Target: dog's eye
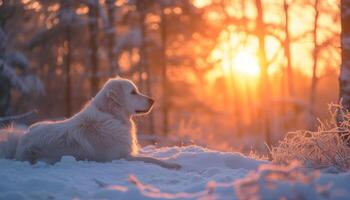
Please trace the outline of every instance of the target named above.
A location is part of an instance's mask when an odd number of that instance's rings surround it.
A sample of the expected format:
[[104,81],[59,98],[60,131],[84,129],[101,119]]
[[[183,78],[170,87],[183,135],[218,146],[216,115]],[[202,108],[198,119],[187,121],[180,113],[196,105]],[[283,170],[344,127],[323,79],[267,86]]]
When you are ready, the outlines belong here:
[[132,89],[131,94],[136,95],[137,94],[136,90],[133,90]]

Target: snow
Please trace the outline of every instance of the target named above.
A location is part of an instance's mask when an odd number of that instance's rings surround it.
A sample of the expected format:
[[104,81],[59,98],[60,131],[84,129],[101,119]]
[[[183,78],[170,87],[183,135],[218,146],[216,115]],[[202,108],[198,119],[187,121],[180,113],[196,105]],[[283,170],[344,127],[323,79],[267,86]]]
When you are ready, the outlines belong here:
[[304,169],[296,163],[289,166],[279,166],[273,165],[267,161],[253,159],[238,153],[220,152],[193,145],[184,147],[169,147],[157,148],[153,146],[148,146],[142,149],[141,153],[148,156],[152,156],[181,164],[183,169],[177,171],[165,169],[158,166],[141,162],[131,162],[123,160],[118,160],[107,163],[101,163],[82,161],[77,161],[72,157],[66,156],[59,162],[54,165],[49,165],[40,162],[34,165],[24,162],[2,159],[0,161],[0,199],[135,199],[239,199],[250,199],[258,196],[262,199],[278,199],[284,195],[288,199],[350,199],[350,173],[329,173],[335,170],[321,172]]

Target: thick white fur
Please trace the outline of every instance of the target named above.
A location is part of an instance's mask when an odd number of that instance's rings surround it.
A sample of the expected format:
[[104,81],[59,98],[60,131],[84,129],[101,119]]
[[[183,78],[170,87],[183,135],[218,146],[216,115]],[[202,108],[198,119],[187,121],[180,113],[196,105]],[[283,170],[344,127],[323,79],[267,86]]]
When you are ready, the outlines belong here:
[[29,127],[26,134],[21,137],[17,145],[15,156],[15,160],[27,161],[34,163],[38,161],[43,161],[49,163],[54,163],[60,160],[62,156],[67,155],[73,156],[79,160],[89,160],[103,162],[120,159],[134,160],[157,164],[163,167],[179,169],[180,165],[165,162],[154,158],[137,156],[138,148],[135,125],[132,119],[132,115],[147,113],[151,109],[153,102],[150,98],[139,93],[136,87],[131,81],[120,78],[115,78],[108,81],[97,95],[79,112],[71,118],[61,121],[45,121],[37,123]]

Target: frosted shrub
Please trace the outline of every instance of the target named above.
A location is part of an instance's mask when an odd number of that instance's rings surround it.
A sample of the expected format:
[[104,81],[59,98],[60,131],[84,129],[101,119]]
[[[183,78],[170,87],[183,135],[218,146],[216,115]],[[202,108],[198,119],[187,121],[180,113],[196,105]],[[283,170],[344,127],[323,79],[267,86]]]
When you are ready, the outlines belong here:
[[[332,116],[331,122],[322,123],[321,121],[317,131],[301,131],[291,132],[286,135],[284,139],[279,142],[279,144],[271,149],[272,158],[275,163],[287,164],[293,160],[299,160],[305,167],[320,168],[334,167],[341,171],[345,171],[350,169],[350,147],[346,140],[349,136],[350,126],[350,117],[349,113],[345,113],[341,107],[337,105],[330,105],[330,112]],[[340,111],[344,113],[342,114],[343,120],[337,127],[336,118],[336,113]]]

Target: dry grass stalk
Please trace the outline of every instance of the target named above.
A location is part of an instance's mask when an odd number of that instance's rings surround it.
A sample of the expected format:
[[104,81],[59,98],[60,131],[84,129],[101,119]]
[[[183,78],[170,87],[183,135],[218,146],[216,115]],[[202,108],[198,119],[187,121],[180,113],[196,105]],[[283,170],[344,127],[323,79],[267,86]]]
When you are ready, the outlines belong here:
[[299,131],[287,133],[284,139],[279,142],[279,144],[271,149],[271,154],[274,162],[278,163],[287,164],[294,160],[299,160],[305,167],[320,168],[334,167],[341,171],[345,171],[350,169],[350,147],[347,139],[350,135],[350,114],[347,112],[342,114],[343,120],[337,125],[336,116],[340,108],[344,113],[344,110],[338,105],[330,105],[329,109],[332,116],[331,121],[323,123],[321,121],[318,130],[314,132],[310,131]]

